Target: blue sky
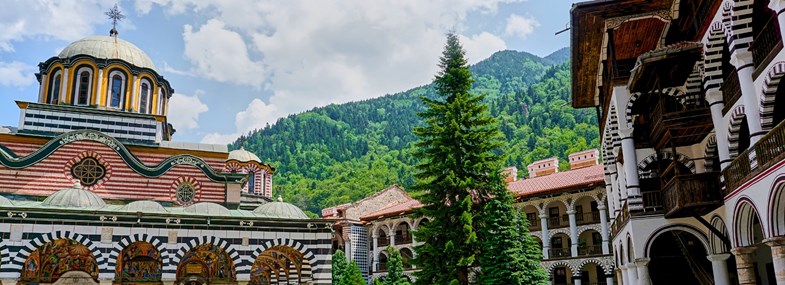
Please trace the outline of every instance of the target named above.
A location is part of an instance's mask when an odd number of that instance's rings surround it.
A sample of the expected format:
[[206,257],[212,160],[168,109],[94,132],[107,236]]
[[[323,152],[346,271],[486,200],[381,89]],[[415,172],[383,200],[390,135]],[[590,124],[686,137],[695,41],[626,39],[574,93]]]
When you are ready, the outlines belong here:
[[[174,141],[228,143],[240,134],[274,123],[278,118],[328,104],[367,99],[401,91],[431,82],[447,31],[453,30],[460,34],[470,62],[482,60],[496,51],[507,49],[527,51],[542,56],[569,45],[569,32],[553,35],[568,24],[571,1],[461,0],[373,0],[310,1],[180,0],[138,0],[117,2],[127,18],[118,26],[120,37],[137,45],[151,57],[160,73],[169,80],[175,90],[168,118],[177,130]],[[104,14],[115,2],[95,0],[63,1],[6,1],[0,14],[0,78],[0,126],[18,125],[19,111],[14,101],[36,101],[39,85],[34,77],[38,63],[54,56],[71,42],[92,35],[107,35],[112,26]]]

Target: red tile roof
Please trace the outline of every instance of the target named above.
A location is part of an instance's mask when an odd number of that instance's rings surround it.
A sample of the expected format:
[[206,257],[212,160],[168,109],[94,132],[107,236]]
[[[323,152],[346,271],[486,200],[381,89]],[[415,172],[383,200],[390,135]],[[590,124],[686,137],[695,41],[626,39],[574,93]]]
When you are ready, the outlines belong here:
[[365,215],[360,218],[362,220],[372,220],[386,216],[393,216],[413,212],[411,211],[415,209],[423,206],[423,204],[413,198],[406,201],[394,203],[390,204],[375,212]]
[[529,196],[539,194],[571,189],[593,185],[604,185],[604,169],[603,165],[596,165],[594,166],[554,173],[549,175],[519,180],[508,184],[508,190],[513,191],[518,196]]

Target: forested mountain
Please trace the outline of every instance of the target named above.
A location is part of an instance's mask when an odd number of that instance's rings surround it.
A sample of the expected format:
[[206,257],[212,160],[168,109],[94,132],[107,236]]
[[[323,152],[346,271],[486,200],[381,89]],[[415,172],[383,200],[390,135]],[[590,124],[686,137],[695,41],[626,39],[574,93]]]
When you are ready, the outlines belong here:
[[[424,109],[419,96],[434,97],[435,93],[430,84],[399,93],[362,101],[316,108],[309,111],[279,119],[276,123],[243,136],[229,146],[232,150],[242,145],[276,168],[274,195],[282,194],[285,200],[313,213],[318,213],[323,208],[361,199],[392,184],[397,184],[406,188],[414,183],[413,173],[416,162],[411,156],[413,142],[417,139],[410,130],[422,122],[417,114]],[[569,49],[565,48],[543,58],[528,53],[515,51],[501,51],[471,67],[475,81],[471,92],[485,93],[490,113],[498,119],[500,128],[508,143],[506,149],[507,165],[519,167],[519,176],[526,175],[526,165],[537,160],[554,156],[560,157],[562,170],[568,167],[567,157],[569,153],[599,146],[596,113],[591,109],[574,110],[568,101],[570,97]]]

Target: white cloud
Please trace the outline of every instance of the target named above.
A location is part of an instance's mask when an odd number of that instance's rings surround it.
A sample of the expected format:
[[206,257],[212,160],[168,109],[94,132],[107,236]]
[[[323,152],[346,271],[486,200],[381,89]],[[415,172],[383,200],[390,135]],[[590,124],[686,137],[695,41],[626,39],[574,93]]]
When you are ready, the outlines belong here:
[[532,17],[526,17],[515,14],[511,14],[507,19],[507,22],[505,30],[505,34],[507,35],[519,37],[523,39],[527,38],[528,35],[534,32],[534,29],[541,25],[538,21]]
[[208,144],[217,144],[226,145],[232,142],[238,138],[240,134],[236,133],[227,134],[217,133],[209,133],[202,138],[201,143]]
[[93,25],[106,22],[103,12],[113,5],[113,2],[96,0],[82,1],[59,1],[49,0],[47,1],[9,1],[3,3],[3,7],[0,11],[0,51],[9,52],[14,51],[14,43],[29,38],[52,38],[61,40],[72,41],[93,33]]
[[34,83],[35,79],[33,75],[35,71],[35,67],[22,62],[16,61],[11,62],[0,62],[0,85],[21,87],[30,85]]
[[482,33],[470,37],[460,36],[460,39],[466,52],[466,58],[471,65],[488,57],[497,51],[504,50],[507,48],[505,41],[497,36],[487,32],[480,32]]
[[171,98],[168,105],[168,120],[176,130],[184,130],[195,129],[199,127],[198,120],[200,115],[208,110],[208,106],[202,102],[197,96],[205,94],[201,90],[197,90],[193,97],[178,93],[174,93]]
[[280,112],[276,106],[267,104],[260,99],[257,98],[252,100],[246,109],[236,114],[235,119],[235,125],[237,132],[228,134],[218,133],[210,133],[204,136],[201,143],[223,144],[227,144],[238,138],[241,134],[245,134],[250,131],[263,128],[268,124],[273,124],[279,117],[287,115]]
[[192,25],[185,25],[183,36],[185,46],[184,55],[193,65],[193,72],[217,81],[249,85],[260,88],[265,80],[264,71],[260,62],[255,62],[250,59],[245,42],[238,33],[225,29],[224,23],[216,19],[211,19],[194,32]]

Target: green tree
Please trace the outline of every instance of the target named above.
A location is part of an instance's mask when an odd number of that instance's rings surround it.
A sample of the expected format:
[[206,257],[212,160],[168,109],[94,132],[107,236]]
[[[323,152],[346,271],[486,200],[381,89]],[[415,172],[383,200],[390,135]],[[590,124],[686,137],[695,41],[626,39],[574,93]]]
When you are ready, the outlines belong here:
[[388,256],[387,263],[387,274],[381,280],[381,285],[410,285],[411,283],[404,277],[403,272],[403,259],[398,249],[392,246],[388,246],[385,250]]
[[435,79],[434,84],[439,97],[432,99],[421,97],[427,108],[420,114],[426,125],[413,129],[417,137],[415,157],[419,159],[416,176],[418,180],[415,189],[423,192],[418,198],[426,205],[418,210],[418,214],[430,217],[431,221],[418,229],[415,233],[416,239],[425,243],[415,248],[418,253],[415,262],[421,270],[416,273],[416,284],[469,284],[473,269],[477,266],[476,257],[478,249],[478,241],[474,223],[476,212],[484,199],[500,191],[506,191],[501,174],[501,156],[497,154],[502,144],[495,119],[488,114],[486,105],[481,103],[485,96],[471,94],[469,90],[473,81],[462,47],[456,34],[450,32],[447,36],[447,43],[440,59],[440,71]]
[[343,251],[337,250],[332,257],[332,284],[337,285],[344,285],[343,279],[343,275],[346,270],[347,266],[346,256]]
[[362,275],[362,273],[359,267],[355,261],[351,261],[346,269],[343,273],[342,279],[343,285],[366,285],[366,282]]
[[523,259],[519,265],[522,269],[520,275],[521,284],[547,284],[549,277],[547,272],[541,265],[540,263],[542,259],[542,251],[539,244],[533,235],[530,234],[528,229],[530,225],[525,213],[521,212],[518,212],[516,222],[517,227],[518,239],[522,241]]

